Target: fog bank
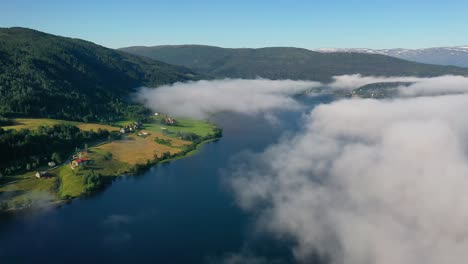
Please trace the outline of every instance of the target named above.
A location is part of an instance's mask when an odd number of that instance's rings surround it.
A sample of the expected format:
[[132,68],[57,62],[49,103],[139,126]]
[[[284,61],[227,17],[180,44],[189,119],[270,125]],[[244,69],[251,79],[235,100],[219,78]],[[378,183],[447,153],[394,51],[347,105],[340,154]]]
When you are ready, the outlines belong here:
[[244,163],[234,166],[232,186],[240,206],[258,216],[258,228],[271,233],[279,238],[292,238],[296,243],[294,254],[298,260],[307,263],[314,254],[330,257],[333,263],[369,264],[458,263],[468,258],[468,163],[466,152],[468,145],[468,119],[462,115],[468,108],[468,95],[455,95],[413,98],[384,101],[365,99],[342,100],[315,108],[304,120],[305,129],[297,135],[281,141],[264,152],[247,158]]
[[253,80],[233,79],[223,79],[225,80],[200,81],[184,83],[177,83],[170,85],[158,87],[157,89],[142,88],[137,95],[137,100],[144,103],[149,108],[159,112],[170,113],[171,115],[195,118],[205,118],[214,113],[225,111],[229,111],[246,114],[255,114],[277,110],[298,109],[301,105],[295,100],[291,96],[308,89],[320,86],[320,83],[307,81],[277,80],[257,79]]

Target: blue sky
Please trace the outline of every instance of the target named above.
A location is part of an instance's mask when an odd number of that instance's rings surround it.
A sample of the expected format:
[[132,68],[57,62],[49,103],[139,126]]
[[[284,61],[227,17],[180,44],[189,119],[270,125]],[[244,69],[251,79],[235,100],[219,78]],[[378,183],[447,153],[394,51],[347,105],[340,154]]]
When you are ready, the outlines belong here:
[[345,1],[330,0],[326,1],[273,0],[203,1],[173,0],[169,1],[147,0],[122,1],[98,0],[0,0],[0,27],[23,26],[59,35],[81,38],[112,48],[136,45],[189,44],[202,44],[231,47],[293,46],[307,48],[342,47],[390,48],[394,47],[413,48],[443,46],[468,45],[468,1],[397,0],[391,1],[369,0],[355,1],[351,0]]

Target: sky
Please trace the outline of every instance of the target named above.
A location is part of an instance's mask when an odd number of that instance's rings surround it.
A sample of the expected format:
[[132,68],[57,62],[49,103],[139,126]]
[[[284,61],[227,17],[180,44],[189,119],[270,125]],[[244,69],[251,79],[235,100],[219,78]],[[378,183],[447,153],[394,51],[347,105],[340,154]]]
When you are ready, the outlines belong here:
[[76,1],[54,0],[0,0],[0,27],[22,26],[59,35],[85,39],[107,47],[114,48],[138,45],[149,46],[171,44],[201,44],[235,48],[240,47],[292,46],[311,49],[328,47],[341,48],[415,48],[468,45],[468,37],[466,33],[468,1],[396,0],[391,1],[371,0],[354,1],[320,0],[316,1],[286,0],[240,0],[234,1],[196,0],[136,0],[132,1],[108,0],[86,0]]

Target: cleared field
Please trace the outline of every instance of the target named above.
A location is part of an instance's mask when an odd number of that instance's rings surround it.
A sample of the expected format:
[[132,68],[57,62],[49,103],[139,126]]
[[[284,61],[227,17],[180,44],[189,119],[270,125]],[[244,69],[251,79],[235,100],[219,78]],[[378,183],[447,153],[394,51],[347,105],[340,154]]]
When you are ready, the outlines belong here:
[[80,173],[72,170],[69,166],[65,165],[53,171],[54,174],[60,178],[61,183],[59,188],[58,193],[61,197],[68,196],[73,197],[77,197],[86,192],[85,184],[84,179]]
[[32,119],[26,118],[16,118],[15,120],[14,118],[15,125],[9,126],[4,126],[3,129],[14,129],[18,130],[23,129],[28,129],[33,130],[40,126],[52,126],[56,124],[77,124],[74,122],[61,120],[51,119],[38,119],[30,118]]
[[153,160],[156,154],[159,158],[165,152],[170,152],[172,155],[181,151],[181,149],[176,147],[177,146],[189,145],[192,143],[190,142],[172,138],[171,146],[157,144],[154,140],[155,136],[164,137],[161,133],[153,133],[153,134],[145,138],[132,135],[127,135],[123,140],[116,141],[97,147],[97,150],[108,152],[112,154],[112,158],[125,163],[133,165],[138,164],[144,164],[148,160]]
[[40,126],[52,126],[58,124],[65,124],[74,125],[83,130],[88,131],[92,130],[96,131],[100,128],[101,129],[105,129],[109,131],[117,131],[120,129],[117,127],[101,124],[87,123],[77,122],[62,120],[55,119],[35,118],[14,118],[15,125],[1,127],[4,129],[14,129],[18,130],[23,129],[28,129],[33,130]]
[[155,116],[151,118],[152,122],[144,125],[147,130],[155,132],[159,132],[161,133],[165,130],[170,137],[174,137],[178,132],[183,133],[192,133],[196,134],[201,137],[207,136],[213,133],[213,131],[216,127],[215,125],[207,121],[194,120],[190,119],[182,118],[175,118],[178,124],[174,126],[169,126],[161,124],[162,117],[157,117]]
[[0,202],[4,201],[9,208],[20,208],[26,205],[27,206],[46,204],[54,201],[58,198],[55,194],[57,190],[59,183],[58,179],[54,177],[47,179],[38,179],[34,177],[28,177],[30,178],[25,178],[13,184],[9,184],[2,187],[0,187]]
[[92,131],[90,130],[96,131],[99,129],[111,131],[119,131],[119,128],[113,126],[100,124],[86,123],[76,123],[76,126],[82,130],[87,131]]

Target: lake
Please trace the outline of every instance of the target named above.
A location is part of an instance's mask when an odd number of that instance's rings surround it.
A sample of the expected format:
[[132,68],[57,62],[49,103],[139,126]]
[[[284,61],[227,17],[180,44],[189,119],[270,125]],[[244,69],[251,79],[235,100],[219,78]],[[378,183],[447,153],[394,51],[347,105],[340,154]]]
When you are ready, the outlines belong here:
[[308,110],[276,113],[280,123],[268,121],[262,116],[251,117],[225,113],[217,116],[214,121],[224,129],[224,137],[218,141],[206,144],[196,155],[154,167],[142,175],[134,176],[123,176],[103,191],[89,197],[75,200],[70,204],[40,212],[17,215],[0,219],[0,263],[218,263],[233,254],[241,253],[279,260],[285,263],[294,262],[287,241],[277,241],[266,234],[255,232],[255,218],[244,212],[236,205],[235,198],[227,186],[232,159],[246,151],[258,152],[275,143],[283,134],[301,129],[301,115],[319,103],[330,101],[329,97],[301,99],[308,104]]

